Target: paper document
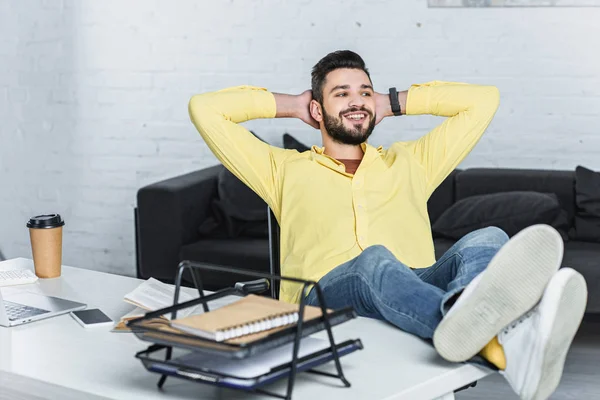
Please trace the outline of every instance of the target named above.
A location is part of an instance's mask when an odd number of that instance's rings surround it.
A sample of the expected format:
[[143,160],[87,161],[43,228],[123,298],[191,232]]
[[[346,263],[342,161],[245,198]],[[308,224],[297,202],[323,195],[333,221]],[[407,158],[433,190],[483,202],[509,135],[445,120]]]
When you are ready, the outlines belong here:
[[[150,278],[142,283],[135,289],[124,296],[124,301],[137,307],[123,316],[115,326],[112,332],[128,332],[131,330],[125,325],[125,321],[143,316],[149,311],[153,311],[173,305],[175,286],[163,283],[154,278]],[[198,312],[202,305],[194,307],[188,307],[177,312],[177,317],[185,317]],[[197,297],[180,290],[178,301],[180,303],[191,300]],[[163,318],[171,319],[171,313],[163,315]]]
[[[161,282],[154,278],[150,278],[141,284],[131,292],[124,296],[125,301],[147,310],[155,310],[173,305],[175,287]],[[188,294],[181,290],[179,291],[179,303],[191,300],[195,297]],[[182,310],[181,314],[189,310]]]
[[[181,363],[198,368],[205,368],[210,371],[229,375],[241,378],[253,378],[267,373],[273,368],[292,361],[293,343],[287,344],[254,356],[243,359],[232,359],[204,353],[197,352],[188,354],[177,359]],[[301,358],[309,354],[328,348],[330,344],[328,340],[311,337],[306,337],[301,340],[298,357]]]

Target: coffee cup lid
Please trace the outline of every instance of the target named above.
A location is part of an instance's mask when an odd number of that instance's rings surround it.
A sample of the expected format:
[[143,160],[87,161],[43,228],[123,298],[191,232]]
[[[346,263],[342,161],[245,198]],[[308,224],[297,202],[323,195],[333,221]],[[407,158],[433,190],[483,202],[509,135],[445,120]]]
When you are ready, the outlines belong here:
[[64,221],[59,214],[45,214],[43,215],[38,215],[33,217],[28,221],[27,226],[29,228],[54,228],[59,227],[65,225]]

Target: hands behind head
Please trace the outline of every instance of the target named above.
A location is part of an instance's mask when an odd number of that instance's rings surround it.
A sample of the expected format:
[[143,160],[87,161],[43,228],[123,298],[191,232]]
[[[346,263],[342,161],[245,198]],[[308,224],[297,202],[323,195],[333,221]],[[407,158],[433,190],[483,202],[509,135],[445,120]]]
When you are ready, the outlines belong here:
[[[298,100],[298,118],[315,129],[320,129],[320,123],[311,116],[310,109],[310,104],[312,99],[313,99],[311,90],[307,90],[297,96]],[[391,107],[388,95],[375,92],[375,108],[374,112],[376,117],[375,121],[375,125],[379,124],[385,116],[391,115]]]
[[310,104],[313,98],[311,90],[307,90],[297,96],[299,100],[299,104],[298,117],[300,119],[307,124],[316,129],[320,129],[320,123],[313,118],[310,112]]
[[375,101],[375,108],[376,106],[375,112],[376,116],[375,125],[382,121],[383,118],[390,115],[391,111],[391,106],[388,94],[384,94],[376,92],[374,93]]

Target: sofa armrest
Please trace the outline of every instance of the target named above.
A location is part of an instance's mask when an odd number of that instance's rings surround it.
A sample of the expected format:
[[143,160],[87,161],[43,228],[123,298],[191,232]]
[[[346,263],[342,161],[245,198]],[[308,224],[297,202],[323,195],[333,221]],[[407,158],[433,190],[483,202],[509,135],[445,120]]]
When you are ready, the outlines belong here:
[[137,195],[138,231],[138,277],[145,279],[152,277],[163,280],[172,281],[175,277],[181,246],[200,239],[197,230],[200,225],[210,214],[210,204],[217,191],[217,181],[219,172],[225,167],[218,165],[208,168],[155,183],[139,189]]

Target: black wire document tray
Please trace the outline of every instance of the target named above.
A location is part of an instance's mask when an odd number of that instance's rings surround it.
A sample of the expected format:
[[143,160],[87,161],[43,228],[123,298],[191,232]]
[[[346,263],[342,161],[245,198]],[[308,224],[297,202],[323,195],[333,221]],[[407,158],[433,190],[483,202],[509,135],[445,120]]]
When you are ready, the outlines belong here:
[[[212,384],[218,386],[227,388],[257,391],[264,386],[283,378],[290,376],[291,368],[292,345],[288,345],[281,349],[275,349],[256,357],[263,359],[271,353],[278,352],[283,355],[288,354],[289,361],[275,366],[257,375],[251,376],[247,374],[240,375],[226,374],[226,370],[231,368],[233,363],[237,364],[234,369],[241,370],[250,362],[259,361],[252,358],[244,360],[246,363],[237,360],[225,359],[230,362],[222,363],[222,369],[214,367],[215,358],[205,353],[190,352],[182,356],[166,361],[164,355],[159,355],[167,348],[163,346],[152,346],[148,349],[136,354],[148,371],[164,375],[173,376],[193,381]],[[313,368],[333,360],[333,355],[329,348],[325,348],[297,359],[296,372],[309,371]],[[363,348],[361,341],[357,339],[343,342],[336,345],[338,357],[342,357],[355,351]],[[263,390],[262,393],[272,394]],[[254,370],[250,368],[249,374]]]
[[[154,344],[135,355],[149,371],[162,374],[157,386],[162,387],[168,376],[235,389],[261,393],[280,398],[291,399],[296,373],[304,371],[340,379],[346,388],[351,385],[343,375],[340,357],[364,348],[359,338],[335,344],[331,327],[357,317],[352,308],[327,310],[323,294],[317,282],[279,276],[258,272],[187,261],[181,261],[177,272],[173,305],[159,310],[148,312],[142,317],[130,320],[127,324],[139,339]],[[219,342],[175,330],[161,317],[170,313],[172,319],[176,319],[178,310],[202,305],[204,312],[210,312],[209,303],[226,296],[241,296],[268,291],[274,281],[291,281],[302,285],[297,322],[287,327],[275,330],[267,335],[251,341],[240,343]],[[208,295],[204,294],[200,272],[203,270],[230,272],[262,279],[248,282],[237,283],[234,287],[223,289]],[[198,291],[200,297],[178,304],[182,275],[187,269],[191,274],[192,280]],[[320,316],[304,321],[306,296],[311,286],[315,291],[319,302]],[[263,386],[282,378],[288,378],[286,395],[264,391]],[[338,374],[311,369],[333,360]],[[319,331],[326,331],[327,339],[318,339],[308,336]],[[173,357],[174,351],[180,354]]]
[[[225,342],[217,342],[194,335],[181,332],[170,332],[161,329],[160,324],[138,322],[133,331],[136,336],[141,340],[157,344],[190,350],[216,354],[226,357],[240,359],[250,357],[294,341],[296,336],[297,326],[291,326],[276,332],[272,333],[265,337],[249,343],[233,344]],[[329,312],[329,320],[332,327],[340,324],[356,317],[356,313],[350,308],[346,308]],[[301,334],[302,338],[325,329],[325,325],[321,317],[305,322]]]

